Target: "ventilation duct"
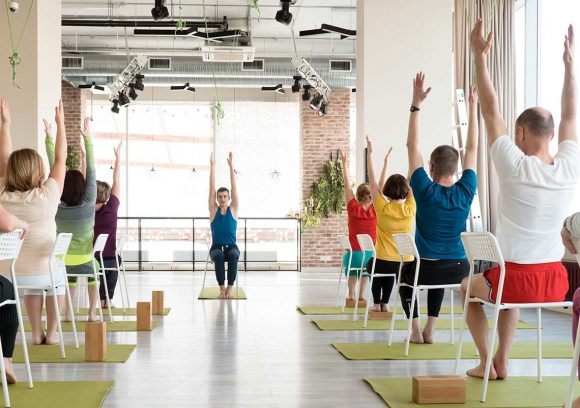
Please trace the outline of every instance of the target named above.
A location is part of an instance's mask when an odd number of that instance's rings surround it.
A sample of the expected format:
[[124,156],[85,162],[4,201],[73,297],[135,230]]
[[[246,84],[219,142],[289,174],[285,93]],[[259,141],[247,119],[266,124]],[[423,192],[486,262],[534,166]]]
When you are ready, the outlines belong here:
[[62,56],[62,68],[71,69],[77,69],[82,70],[84,66],[83,61],[83,57],[77,56]]
[[170,71],[172,66],[171,62],[171,58],[170,58],[153,57],[148,59],[148,69],[151,70],[159,70]]

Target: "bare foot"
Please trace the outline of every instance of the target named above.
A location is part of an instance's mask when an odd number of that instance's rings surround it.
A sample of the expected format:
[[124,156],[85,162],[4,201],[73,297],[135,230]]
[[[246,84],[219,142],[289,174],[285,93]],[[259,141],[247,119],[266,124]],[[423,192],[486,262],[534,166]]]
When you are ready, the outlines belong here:
[[225,299],[226,297],[226,290],[224,286],[220,286],[220,293],[219,291],[218,299]]
[[39,338],[33,338],[33,340],[32,344],[34,345],[38,345],[45,344],[46,340],[46,335],[43,333],[42,332]]
[[434,331],[428,332],[427,333],[424,329],[422,333],[424,341],[427,344],[433,344],[434,342]]
[[371,308],[370,310],[376,312],[380,312],[381,310],[381,308],[379,304],[374,304]]
[[90,312],[87,319],[89,322],[93,322],[100,321],[100,317],[97,316],[96,312]]
[[[485,364],[480,363],[479,365],[467,371],[466,374],[469,376],[478,378],[482,378],[484,377],[485,369]],[[493,364],[490,368],[489,379],[493,380],[497,379],[497,374],[493,366]]]
[[[572,408],[580,408],[580,398],[578,398],[572,402]],[[566,408],[564,403],[564,406],[563,404],[562,408]]]
[[389,311],[389,307],[388,304],[382,303],[380,305],[380,311],[387,312]]
[[225,298],[228,299],[232,299],[233,297],[233,286],[228,286],[225,293]]
[[111,301],[108,305],[106,301],[101,301],[101,307],[107,309],[110,307],[111,308],[116,308],[116,307]]
[[411,336],[410,341],[410,342],[416,344],[421,344],[425,343],[422,333],[420,331],[418,332],[414,332],[414,330]]
[[503,379],[507,378],[508,374],[508,365],[507,361],[503,361],[496,357],[494,357],[493,362],[493,367],[497,374],[497,378],[499,379]]
[[51,345],[61,344],[60,343],[60,339],[59,335],[55,333],[55,334],[46,336],[44,344]]
[[16,384],[17,380],[17,379],[13,370],[12,362],[12,358],[4,358],[5,371],[6,375],[7,383],[10,384]]

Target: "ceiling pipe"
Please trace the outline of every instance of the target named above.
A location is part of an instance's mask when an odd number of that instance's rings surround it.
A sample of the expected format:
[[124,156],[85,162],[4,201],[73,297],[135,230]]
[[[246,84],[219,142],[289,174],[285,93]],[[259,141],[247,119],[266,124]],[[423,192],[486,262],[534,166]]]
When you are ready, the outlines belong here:
[[[168,27],[175,28],[177,23],[175,20],[167,20],[155,21],[151,19],[147,20],[120,20],[98,19],[91,20],[83,19],[62,19],[60,24],[64,27],[125,27],[129,28],[144,27],[154,28]],[[225,19],[219,22],[207,22],[207,27],[213,29],[218,29],[223,30],[227,29],[227,21]],[[206,23],[202,20],[188,20],[185,23],[185,27],[206,28]]]

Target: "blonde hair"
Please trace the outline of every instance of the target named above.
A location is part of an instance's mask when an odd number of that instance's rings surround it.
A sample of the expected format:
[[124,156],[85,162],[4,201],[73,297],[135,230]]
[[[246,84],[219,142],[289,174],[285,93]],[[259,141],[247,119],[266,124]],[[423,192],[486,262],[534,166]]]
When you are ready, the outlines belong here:
[[36,188],[42,188],[45,180],[44,164],[40,155],[33,149],[27,148],[15,151],[9,157],[6,170],[5,181],[5,186],[4,190],[8,192],[24,192],[32,190]]
[[97,188],[96,203],[99,204],[105,204],[109,199],[111,195],[111,187],[108,183],[101,181],[97,181]]
[[371,195],[371,193],[370,188],[368,183],[364,183],[360,185],[359,185],[356,192],[356,198],[359,203],[363,201],[366,197]]

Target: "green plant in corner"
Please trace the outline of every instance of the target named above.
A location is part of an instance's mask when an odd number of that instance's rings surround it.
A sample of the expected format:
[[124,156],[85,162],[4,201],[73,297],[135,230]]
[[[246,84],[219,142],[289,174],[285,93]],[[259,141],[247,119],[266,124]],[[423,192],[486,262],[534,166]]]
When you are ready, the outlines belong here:
[[78,149],[77,149],[70,145],[68,145],[67,148],[67,153],[66,166],[67,170],[78,169],[81,167],[81,157],[79,152]]

